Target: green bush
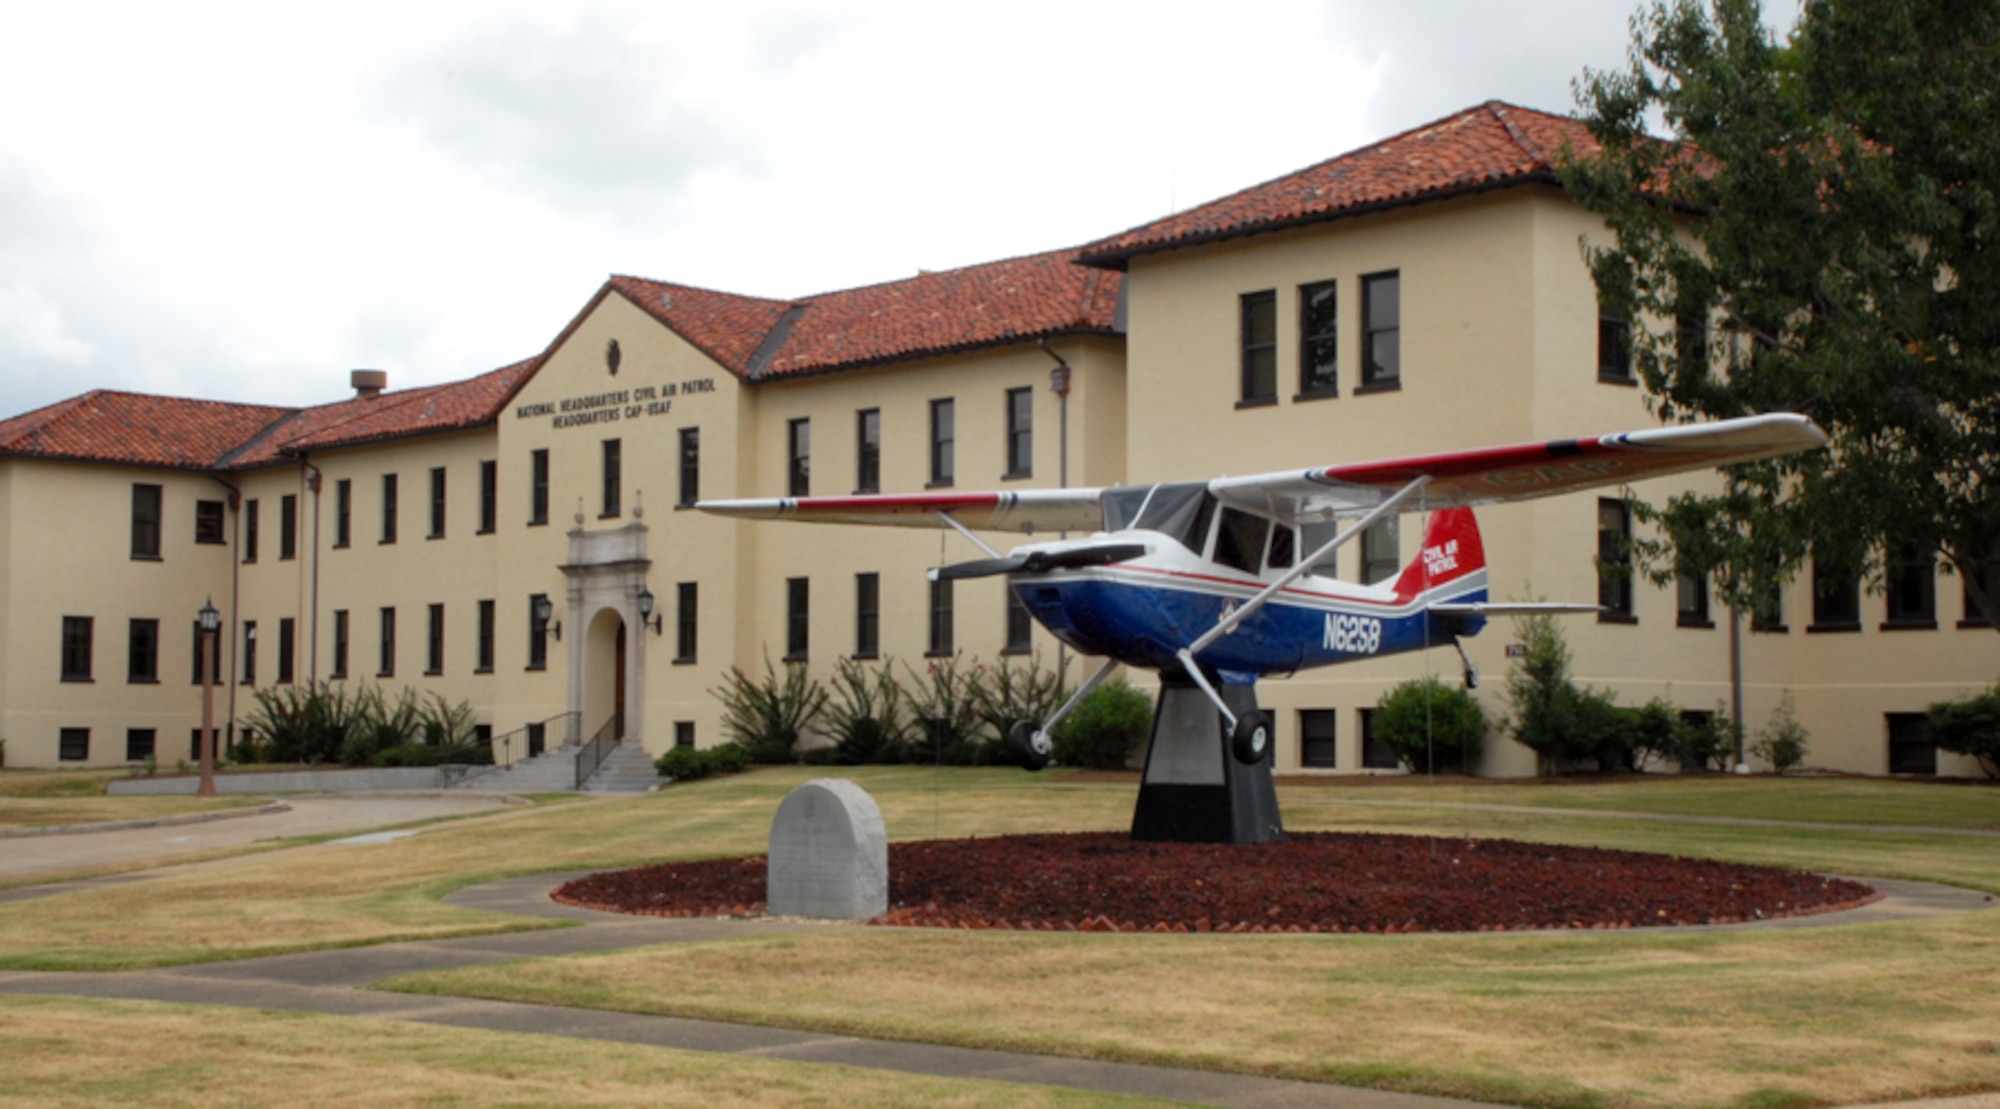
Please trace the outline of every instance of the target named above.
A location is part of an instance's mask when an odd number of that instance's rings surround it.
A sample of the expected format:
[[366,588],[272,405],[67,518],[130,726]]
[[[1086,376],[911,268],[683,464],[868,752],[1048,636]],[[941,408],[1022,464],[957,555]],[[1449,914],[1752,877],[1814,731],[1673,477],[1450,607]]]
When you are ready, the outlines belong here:
[[345,745],[352,731],[368,719],[371,706],[380,702],[379,694],[365,689],[350,695],[344,687],[326,683],[280,685],[253,690],[256,706],[246,720],[246,727],[261,737],[255,748],[262,761],[312,764],[343,761]]
[[749,765],[750,759],[744,748],[732,743],[708,749],[698,749],[690,747],[673,747],[656,760],[656,768],[661,775],[679,781],[691,781],[719,774],[740,772]]
[[1096,769],[1123,769],[1138,744],[1151,733],[1153,708],[1150,698],[1121,680],[1101,684],[1084,698],[1073,712],[1059,723],[1051,736],[1055,760],[1063,765]]
[[[1005,657],[991,667],[976,665],[970,694],[976,714],[994,739],[1005,739],[1015,722],[1024,721],[1045,722],[1067,698],[1066,675],[1053,669],[1043,669],[1041,653],[1037,650],[1017,668]],[[1068,661],[1066,657],[1062,663],[1066,670]]]
[[1431,676],[1399,684],[1381,699],[1373,716],[1373,735],[1389,747],[1408,770],[1417,773],[1464,769],[1480,752],[1487,729],[1486,716],[1476,700],[1467,691]]
[[1679,735],[1680,745],[1678,757],[1683,769],[1704,768],[1726,771],[1732,767],[1739,745],[1739,728],[1730,714],[1719,701],[1714,711],[1701,721],[1683,721]]
[[906,667],[912,681],[907,694],[916,725],[913,738],[905,747],[903,761],[923,765],[976,765],[992,761],[990,737],[984,736],[974,691],[978,683],[978,668],[962,668],[960,655],[930,659],[922,673]]
[[1552,775],[1579,766],[1591,766],[1604,772],[1636,768],[1641,762],[1641,744],[1657,742],[1656,721],[1647,721],[1645,711],[1617,707],[1612,693],[1575,685],[1569,674],[1571,655],[1555,615],[1542,614],[1515,618],[1516,633],[1526,650],[1507,677],[1507,696],[1513,714],[1509,726],[1513,739],[1537,753],[1540,772]]
[[1990,778],[2000,777],[2000,682],[1992,689],[1961,700],[1935,703],[1929,706],[1923,729],[1924,738],[1943,750],[1975,758]]
[[1756,740],[1749,747],[1750,753],[1771,764],[1779,775],[1801,764],[1809,750],[1809,732],[1795,719],[1793,699],[1787,691],[1764,725],[1758,731]]
[[723,731],[741,748],[751,763],[769,765],[797,762],[797,743],[807,726],[819,715],[828,700],[828,691],[817,681],[808,677],[804,662],[786,662],[783,680],[778,678],[767,653],[764,660],[765,678],[754,682],[734,665],[730,669],[722,689],[710,691],[724,706]]
[[372,757],[369,764],[379,768],[402,767],[429,767],[452,763],[461,763],[469,765],[491,765],[493,760],[490,746],[478,746],[467,744],[452,746],[443,746],[424,743],[410,743],[382,749]]
[[908,744],[916,733],[908,699],[894,675],[892,661],[885,659],[873,669],[853,658],[844,657],[838,661],[824,713],[825,731],[835,740],[831,756],[815,756],[830,759],[837,765],[861,765],[883,760],[884,755]]

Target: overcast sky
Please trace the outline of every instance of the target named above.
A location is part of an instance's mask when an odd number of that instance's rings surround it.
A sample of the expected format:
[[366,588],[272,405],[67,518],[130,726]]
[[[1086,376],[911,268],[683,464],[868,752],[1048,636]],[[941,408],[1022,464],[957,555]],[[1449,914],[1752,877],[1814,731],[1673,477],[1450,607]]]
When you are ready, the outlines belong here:
[[0,417],[99,387],[288,405],[340,399],[351,367],[388,369],[393,387],[463,378],[539,352],[612,272],[765,296],[793,297],[1086,242],[1304,166],[1490,98],[1569,112],[1577,74],[1622,65],[1635,0],[1238,0],[1226,4],[1012,0],[1002,5],[844,0],[612,3],[422,0],[328,4],[50,4],[0,0]]

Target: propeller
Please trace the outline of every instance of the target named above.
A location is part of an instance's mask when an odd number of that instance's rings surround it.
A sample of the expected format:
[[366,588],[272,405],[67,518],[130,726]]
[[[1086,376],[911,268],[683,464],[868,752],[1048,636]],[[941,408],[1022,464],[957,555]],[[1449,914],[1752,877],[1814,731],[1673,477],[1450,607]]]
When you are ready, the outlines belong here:
[[947,581],[1019,572],[1042,573],[1053,570],[1082,568],[1112,564],[1144,556],[1150,548],[1140,543],[1117,542],[1049,551],[1035,551],[1025,554],[967,561],[936,568],[931,573],[932,580]]

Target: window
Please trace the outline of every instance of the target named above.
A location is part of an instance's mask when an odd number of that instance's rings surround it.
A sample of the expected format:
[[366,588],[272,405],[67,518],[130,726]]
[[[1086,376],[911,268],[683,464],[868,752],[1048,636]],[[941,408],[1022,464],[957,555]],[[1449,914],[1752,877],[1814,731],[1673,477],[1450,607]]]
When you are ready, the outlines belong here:
[[808,656],[809,640],[809,578],[787,578],[786,589],[786,660],[804,659]]
[[1276,291],[1267,290],[1240,295],[1240,405],[1273,404],[1276,400]]
[[930,402],[930,486],[949,486],[955,481],[955,402],[952,398],[935,399]]
[[789,420],[787,442],[787,493],[791,496],[806,496],[810,494],[810,421],[806,417]]
[[1631,526],[1628,506],[1621,500],[1602,498],[1598,502],[1598,546],[1596,555],[1600,611],[1598,616],[1599,622],[1635,622],[1631,549]]
[[1257,573],[1261,567],[1270,523],[1268,519],[1225,507],[1217,528],[1213,558],[1215,562],[1249,573]]
[[143,484],[135,483],[132,487],[131,535],[131,557],[135,559],[159,559],[161,552],[162,486],[155,484]]
[[1886,567],[1887,617],[1883,628],[1936,628],[1935,580],[1935,565],[1931,552],[1912,545],[1897,552]]
[[1030,386],[1006,390],[1007,422],[1007,453],[1005,478],[1023,478],[1033,475],[1033,391]]
[[1599,301],[1597,375],[1601,382],[1621,384],[1635,384],[1632,372],[1630,349],[1630,325],[1625,315]]
[[1328,709],[1308,709],[1299,711],[1300,762],[1303,767],[1337,768],[1337,711]]
[[396,611],[394,607],[382,607],[379,611],[379,644],[378,677],[389,677],[394,675],[395,665]]
[[545,752],[546,745],[546,725],[544,721],[527,724],[527,757],[533,758]]
[[259,502],[255,499],[250,499],[244,502],[242,521],[242,562],[247,563],[255,563],[258,558],[259,536]]
[[1816,555],[1813,567],[1813,621],[1807,631],[1859,631],[1859,575],[1821,562]]
[[61,680],[67,682],[92,682],[94,617],[85,616],[64,616],[62,620],[61,663]]
[[1686,627],[1708,628],[1714,626],[1710,615],[1708,575],[1702,571],[1683,565],[1677,570],[1677,626]]
[[206,637],[198,619],[192,622],[192,666],[191,681],[198,686],[204,682],[203,657],[204,640],[208,642],[207,661],[210,667],[209,674],[218,682],[223,680],[220,662],[222,633],[219,629],[213,637]]
[[338,479],[335,485],[335,536],[333,546],[337,548],[347,548],[351,545],[352,479]]
[[1298,391],[1301,397],[1338,396],[1336,281],[1325,281],[1299,286],[1300,338]]
[[[190,749],[189,759],[198,763],[202,756],[202,732],[200,728],[192,728],[190,732]],[[217,737],[218,730],[212,728],[210,732],[211,737]],[[216,749],[218,754],[220,753],[219,743]]]
[[618,439],[602,440],[601,453],[601,507],[600,518],[616,518],[622,513],[622,441]]
[[[1969,577],[1963,584],[1962,614],[1961,627],[1986,627],[1991,625],[1979,607]],[[1979,581],[1987,597],[2000,601],[2000,558],[1990,558],[1980,566]]]
[[697,660],[698,638],[698,583],[684,582],[677,584],[676,626],[676,651],[674,663],[692,663]]
[[934,656],[950,655],[953,650],[953,582],[949,580],[929,582],[929,629],[927,654]]
[[394,544],[397,540],[398,504],[398,476],[394,474],[385,474],[382,478],[382,515],[380,544]]
[[695,731],[695,722],[682,720],[674,722],[675,748],[694,748],[696,744]]
[[128,728],[126,734],[126,748],[125,757],[126,761],[142,761],[155,756],[156,730],[151,728]]
[[1934,745],[1925,741],[1923,735],[1927,715],[1923,713],[1886,713],[1885,718],[1888,740],[1888,769],[1891,774],[1935,775],[1937,771],[1937,750]]
[[195,540],[197,544],[217,545],[225,543],[224,502],[215,500],[200,500],[196,502],[195,529]]
[[876,658],[879,654],[879,574],[870,572],[856,574],[856,637],[854,655],[860,658]]
[[1364,769],[1393,770],[1400,766],[1400,761],[1391,747],[1376,736],[1374,730],[1374,708],[1359,709],[1360,734],[1362,750],[1362,765]]
[[1707,374],[1709,352],[1708,335],[1708,307],[1704,302],[1684,296],[1676,311],[1676,352],[1680,365],[1680,372],[1690,380],[1698,380]]
[[[1310,557],[1318,553],[1320,549],[1337,536],[1341,526],[1339,521],[1307,522],[1301,524],[1299,541],[1303,552],[1302,557]],[[1313,564],[1310,572],[1315,575],[1328,578],[1338,578],[1338,550],[1327,555],[1320,561]]]
[[497,460],[481,460],[480,465],[480,514],[478,534],[493,534],[497,529]]
[[1789,631],[1785,622],[1783,582],[1780,576],[1781,566],[1774,559],[1770,567],[1771,579],[1752,598],[1750,627],[1753,632],[1783,633]]
[[429,524],[425,538],[432,539],[444,538],[446,532],[446,469],[442,467],[434,467],[429,470]]
[[280,683],[290,683],[294,681],[296,642],[296,624],[294,618],[286,617],[279,620],[279,636],[276,680]]
[[134,618],[128,623],[128,683],[150,684],[158,682],[159,640],[159,623],[158,619]]
[[59,732],[59,760],[64,761],[87,761],[89,757],[89,741],[90,731],[86,728],[62,728]]
[[1398,271],[1363,276],[1361,313],[1363,318],[1361,390],[1398,389],[1400,381],[1400,280]]
[[445,605],[434,603],[427,606],[427,628],[426,675],[437,675],[443,673]]
[[1280,524],[1273,528],[1266,563],[1267,569],[1282,570],[1291,568],[1297,556],[1297,544],[1296,531],[1292,526]]
[[1400,568],[1399,516],[1389,515],[1379,519],[1361,535],[1361,583],[1370,585],[1395,578]]
[[349,610],[334,610],[333,614],[332,671],[330,677],[337,679],[347,678],[349,655]]
[[242,654],[242,684],[250,685],[255,683],[257,631],[256,621],[243,621],[242,626],[243,639]]
[[879,408],[870,408],[857,411],[856,428],[856,449],[857,463],[855,492],[860,493],[879,493],[880,487],[881,420]]
[[476,673],[489,673],[493,671],[495,658],[496,604],[493,599],[480,599],[477,604],[478,632],[476,666]]
[[678,506],[691,507],[700,500],[700,428],[685,428],[679,430],[679,489]]
[[1014,589],[1002,583],[1005,600],[1005,643],[1002,654],[1026,654],[1032,650],[1032,620],[1029,611]]
[[549,451],[545,448],[531,451],[531,499],[529,525],[544,525],[548,524],[550,466]]
[[548,622],[540,618],[539,609],[548,599],[547,594],[533,594],[529,599],[529,614],[528,670],[544,670],[547,664]]
[[297,553],[298,513],[298,500],[296,494],[286,494],[281,497],[280,527],[280,560],[295,560]]

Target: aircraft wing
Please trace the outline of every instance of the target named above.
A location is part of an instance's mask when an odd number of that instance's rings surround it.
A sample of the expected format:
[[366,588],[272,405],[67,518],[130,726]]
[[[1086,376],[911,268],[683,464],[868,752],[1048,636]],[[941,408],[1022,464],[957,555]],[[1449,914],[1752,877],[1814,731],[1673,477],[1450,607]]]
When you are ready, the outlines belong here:
[[1716,467],[1821,447],[1829,441],[1825,433],[1804,415],[1781,413],[1604,435],[1213,480],[1208,487],[1221,502],[1249,511],[1295,521],[1317,521],[1369,511],[1418,476],[1429,476],[1429,484],[1401,507],[1407,512],[1535,498],[1595,487],[1621,485],[1657,476]]
[[973,530],[1014,531],[1025,533],[1072,531],[1094,532],[1102,528],[1101,489],[1030,489],[1000,492],[955,492],[703,501],[694,506],[701,511],[744,519],[880,525],[938,529],[940,514],[949,515],[960,524]]

